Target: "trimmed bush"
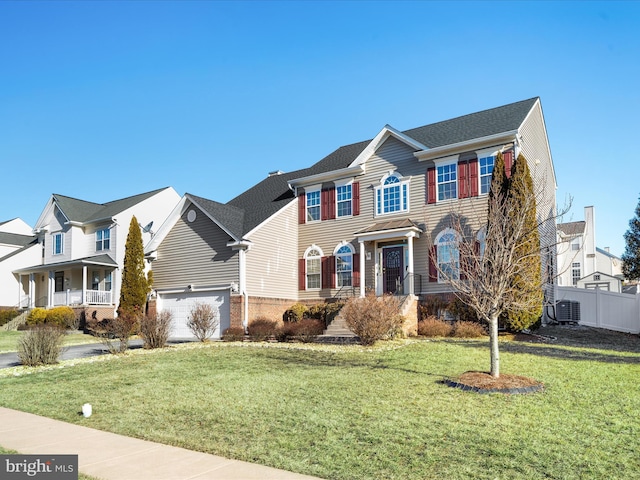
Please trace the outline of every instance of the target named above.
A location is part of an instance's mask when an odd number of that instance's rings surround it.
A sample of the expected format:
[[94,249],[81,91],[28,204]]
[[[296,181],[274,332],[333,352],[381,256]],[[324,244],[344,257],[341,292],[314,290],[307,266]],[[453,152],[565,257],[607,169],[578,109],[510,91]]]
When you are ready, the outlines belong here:
[[429,316],[423,320],[418,323],[418,335],[429,337],[446,337],[452,334],[453,328],[449,323],[438,319],[434,316]]
[[302,320],[307,313],[308,309],[306,305],[300,303],[296,303],[286,310],[283,316],[283,320],[286,322],[297,322]]
[[345,319],[348,326],[354,333],[360,337],[360,340],[363,345],[370,345],[379,340],[393,338],[401,329],[404,319],[399,313],[400,309],[400,303],[398,298],[390,295],[386,295],[382,297],[377,297],[373,294],[369,294],[363,298],[350,298],[342,309],[342,314]]
[[210,304],[197,302],[192,308],[187,321],[187,325],[193,334],[199,341],[203,342],[210,338],[215,332],[219,324],[219,313],[218,308]]
[[46,311],[46,323],[50,324],[54,324],[62,328],[69,328],[76,329],[79,323],[76,319],[76,315],[72,308],[65,306],[58,306],[60,307],[55,307]]
[[34,366],[46,364],[54,364],[58,362],[58,358],[62,350],[62,339],[64,335],[64,331],[60,328],[54,325],[40,324],[25,332],[18,342],[18,356],[22,364],[29,366]]
[[163,311],[152,315],[148,315],[144,316],[140,319],[139,334],[144,343],[144,348],[150,349],[161,348],[167,344],[171,330],[173,315],[168,311]]
[[275,335],[277,331],[277,322],[264,318],[258,318],[251,322],[248,329],[248,333],[251,340],[256,341],[264,341],[269,339]]
[[478,338],[486,335],[486,332],[483,326],[478,323],[474,322],[463,321],[459,321],[454,323],[453,329],[452,336],[460,338]]
[[8,310],[0,310],[0,326],[4,325],[12,320],[19,315],[20,315],[20,312],[14,309],[10,309]]
[[229,327],[224,331],[222,336],[222,340],[228,342],[239,341],[243,341],[245,336],[244,327]]
[[43,308],[33,308],[29,313],[26,324],[31,325],[43,324],[46,322],[47,314],[47,310]]
[[281,326],[275,333],[276,339],[280,342],[284,342],[292,340],[296,340],[301,342],[308,343],[315,341],[316,338],[323,333],[325,325],[323,321],[314,319],[304,319],[299,322],[292,323],[288,322]]

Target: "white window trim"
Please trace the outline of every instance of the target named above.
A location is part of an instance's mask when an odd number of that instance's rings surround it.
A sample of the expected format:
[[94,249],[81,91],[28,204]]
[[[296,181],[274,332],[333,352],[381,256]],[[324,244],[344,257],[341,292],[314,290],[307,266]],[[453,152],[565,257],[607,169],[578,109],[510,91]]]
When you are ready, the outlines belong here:
[[[313,185],[305,188],[305,193],[304,191],[305,199],[305,223],[316,223],[322,221],[322,198],[321,185]],[[319,200],[321,202],[317,205],[319,209],[319,214],[317,220],[309,220],[308,213],[309,206],[307,196],[307,194],[316,192],[320,193],[319,194]]]
[[[303,258],[305,259],[305,290],[317,291],[322,289],[322,258],[325,256],[321,248],[314,244],[310,245],[305,251]],[[308,260],[308,256],[312,250],[316,250],[320,254],[318,258],[319,258],[320,262],[320,268],[319,277],[320,275],[319,287],[315,287],[311,288],[308,285],[308,266],[307,262]],[[317,258],[314,255],[313,259]]]
[[[436,203],[440,203],[453,201],[458,199],[459,195],[458,174],[458,167],[459,155],[453,155],[434,160],[435,169],[436,195]],[[441,200],[439,198],[438,167],[453,164],[455,165],[456,181],[456,196],[453,198]]]
[[[110,236],[111,229],[108,227],[104,228],[103,228],[96,230],[95,235],[95,243],[96,247],[95,251],[97,252],[110,251],[111,249],[111,234]],[[98,233],[101,232],[105,232],[105,231],[109,232],[109,248],[104,248],[104,240],[105,242],[104,234],[102,240],[99,241],[101,242],[103,249],[102,247],[99,251],[97,248],[98,238]]]
[[495,165],[495,161],[500,150],[500,149],[494,147],[488,148],[477,150],[475,152],[477,157],[478,163],[478,173],[477,177],[478,185],[478,194],[481,196],[488,195],[490,187],[486,193],[482,193],[481,189],[482,185],[482,176],[480,170],[480,165],[479,160],[482,158],[493,156],[494,158],[494,167]]
[[[56,256],[59,255],[63,255],[64,253],[64,232],[60,231],[61,232],[54,232],[51,234],[52,238],[52,255]],[[56,252],[56,236],[60,236],[61,240],[60,245],[60,252]]]
[[440,265],[440,253],[438,249],[441,237],[447,234],[453,233],[456,239],[458,246],[458,261],[457,278],[460,279],[460,261],[461,263],[460,254],[460,245],[462,238],[460,234],[454,229],[449,227],[439,232],[435,239],[435,243],[437,255],[438,266],[437,270],[438,272],[438,283],[446,283],[447,279],[442,276]]
[[[378,217],[403,213],[408,213],[410,210],[410,183],[411,177],[404,177],[400,172],[396,171],[390,170],[380,180],[379,185],[375,187],[374,197],[375,205],[375,217]],[[392,184],[400,187],[401,201],[401,210],[390,212],[384,212],[383,209],[384,205],[383,190],[385,187],[385,181],[392,176],[398,177],[399,183],[395,184]],[[406,188],[406,205],[403,205],[403,197],[402,193],[405,186]],[[378,203],[378,199],[380,196],[380,203]]]
[[340,288],[342,287],[339,283],[339,275],[337,261],[338,251],[344,247],[348,247],[350,251],[351,257],[351,269],[350,273],[352,283],[353,281],[353,272],[356,267],[353,262],[353,257],[356,251],[352,244],[345,241],[342,241],[334,248],[333,255],[335,258],[335,277],[336,275],[335,282],[336,288]]
[[[353,210],[354,206],[353,203],[353,185],[354,179],[352,178],[350,179],[338,180],[334,182],[335,190],[335,212],[336,218],[348,218],[353,216]],[[347,215],[339,216],[338,200],[338,188],[340,187],[347,186],[351,184],[351,214]]]

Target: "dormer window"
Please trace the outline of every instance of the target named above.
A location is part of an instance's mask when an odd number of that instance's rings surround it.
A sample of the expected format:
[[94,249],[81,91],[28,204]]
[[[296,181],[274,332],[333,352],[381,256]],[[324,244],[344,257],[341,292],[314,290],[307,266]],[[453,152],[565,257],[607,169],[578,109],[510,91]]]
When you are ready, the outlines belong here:
[[63,254],[64,246],[64,238],[63,233],[54,233],[52,236],[52,243],[53,249],[52,251],[53,255],[59,255]]
[[110,229],[106,228],[101,230],[96,231],[96,251],[110,250]]
[[398,172],[393,172],[385,176],[381,181],[381,185],[376,188],[376,215],[381,215],[401,212],[405,212],[409,210],[409,181],[404,179]]

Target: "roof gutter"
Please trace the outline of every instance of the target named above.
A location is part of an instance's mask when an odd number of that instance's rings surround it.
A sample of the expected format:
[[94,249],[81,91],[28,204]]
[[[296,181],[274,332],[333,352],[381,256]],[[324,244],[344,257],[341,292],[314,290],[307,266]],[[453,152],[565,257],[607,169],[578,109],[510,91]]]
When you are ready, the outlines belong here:
[[426,161],[466,151],[478,149],[516,140],[518,129],[510,131],[474,139],[434,148],[427,150],[416,152],[413,155],[420,161]]
[[361,175],[365,173],[365,165],[357,165],[357,166],[334,170],[296,179],[288,180],[289,188],[294,189],[301,187],[318,184],[320,183],[342,179],[348,177]]

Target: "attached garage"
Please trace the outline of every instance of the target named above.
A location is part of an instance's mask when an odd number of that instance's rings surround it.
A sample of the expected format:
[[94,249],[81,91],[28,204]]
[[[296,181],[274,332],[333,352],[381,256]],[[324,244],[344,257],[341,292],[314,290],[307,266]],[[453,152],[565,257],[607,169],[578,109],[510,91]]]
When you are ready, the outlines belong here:
[[229,290],[214,290],[210,291],[200,291],[168,292],[166,293],[158,292],[157,305],[158,312],[169,311],[173,314],[173,318],[171,338],[194,338],[192,333],[187,326],[187,321],[193,306],[198,303],[202,303],[211,305],[217,310],[218,314],[219,324],[212,338],[220,338],[222,332],[230,327],[230,294]]

